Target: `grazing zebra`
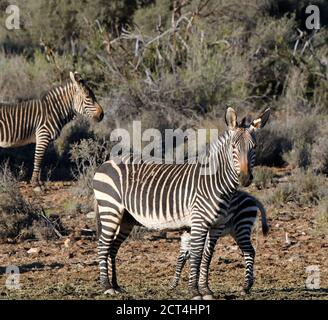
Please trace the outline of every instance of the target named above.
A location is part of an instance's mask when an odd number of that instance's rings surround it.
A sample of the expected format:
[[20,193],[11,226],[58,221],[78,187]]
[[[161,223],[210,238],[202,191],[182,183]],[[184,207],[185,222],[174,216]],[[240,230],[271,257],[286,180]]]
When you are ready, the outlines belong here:
[[[191,239],[189,289],[191,294],[195,299],[212,298],[212,293],[208,286],[208,272],[214,245],[217,239],[216,229],[211,227],[229,220],[229,204],[232,196],[239,186],[249,186],[252,180],[252,171],[255,160],[255,132],[264,126],[268,119],[271,109],[267,109],[256,119],[247,125],[245,118],[238,126],[236,113],[232,108],[228,108],[225,117],[229,129],[211,145],[208,154],[193,163],[175,164],[157,164],[139,160],[118,162],[114,160],[107,161],[99,167],[94,177],[93,186],[100,216],[101,230],[98,247],[99,255],[100,279],[101,283],[106,289],[105,293],[112,294],[119,290],[116,277],[115,257],[122,240],[132,229],[134,220],[149,229],[162,230],[180,230],[184,228],[191,228]],[[112,281],[108,278],[108,260],[109,256],[111,261]],[[205,251],[204,247],[206,238],[208,238]]]
[[70,73],[71,81],[65,85],[54,88],[48,91],[41,99],[35,100],[31,100],[14,104],[8,104],[0,103],[0,147],[5,148],[22,146],[32,143],[36,143],[33,172],[31,182],[36,189],[40,188],[39,178],[40,174],[40,167],[46,150],[51,140],[57,138],[64,126],[69,122],[78,114],[85,115],[97,121],[101,121],[104,115],[102,107],[96,101],[95,95],[78,73]]
[[[256,218],[258,210],[261,214],[262,231],[265,236],[269,230],[266,218],[266,211],[261,202],[256,198],[245,192],[237,191],[230,201],[229,211],[232,215],[231,219],[226,223],[213,227],[219,238],[230,234],[235,240],[244,255],[246,266],[244,290],[248,294],[254,282],[253,275],[253,267],[255,255],[255,251],[251,242],[251,234]],[[178,285],[182,270],[186,262],[190,257],[190,252],[191,248],[190,243],[190,233],[185,231],[181,237],[181,245],[174,278],[171,285],[172,290]]]

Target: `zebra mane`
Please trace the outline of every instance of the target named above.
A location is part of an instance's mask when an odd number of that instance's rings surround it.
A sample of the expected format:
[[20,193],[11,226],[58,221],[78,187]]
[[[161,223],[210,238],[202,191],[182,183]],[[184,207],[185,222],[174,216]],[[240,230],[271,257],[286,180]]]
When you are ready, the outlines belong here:
[[61,84],[58,84],[47,90],[43,91],[41,95],[40,96],[39,100],[44,101],[51,93],[56,92],[56,89],[61,88],[63,88],[68,87],[72,85],[72,83],[71,81],[67,81]]
[[41,101],[41,102],[45,100],[49,94],[56,91],[56,89],[60,88],[64,88],[72,84],[72,83],[73,82],[69,81],[64,82],[64,83],[56,85],[51,88],[47,90],[45,90],[39,95],[41,96],[33,96],[22,98],[18,97],[17,96],[16,101],[12,102],[0,101],[0,108],[3,107],[17,106],[17,104],[20,104],[25,102],[34,101]]

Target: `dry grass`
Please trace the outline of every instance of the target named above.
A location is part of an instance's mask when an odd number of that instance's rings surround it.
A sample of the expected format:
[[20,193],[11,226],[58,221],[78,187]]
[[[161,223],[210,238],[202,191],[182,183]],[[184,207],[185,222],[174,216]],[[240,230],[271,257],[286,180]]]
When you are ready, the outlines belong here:
[[30,239],[56,239],[57,237],[52,227],[54,226],[63,232],[63,228],[59,217],[55,215],[50,216],[49,218],[45,217],[43,209],[39,203],[39,199],[36,197],[31,201],[25,199],[20,191],[19,181],[9,169],[8,163],[5,163],[0,166],[0,239],[4,240],[9,239],[19,240]]

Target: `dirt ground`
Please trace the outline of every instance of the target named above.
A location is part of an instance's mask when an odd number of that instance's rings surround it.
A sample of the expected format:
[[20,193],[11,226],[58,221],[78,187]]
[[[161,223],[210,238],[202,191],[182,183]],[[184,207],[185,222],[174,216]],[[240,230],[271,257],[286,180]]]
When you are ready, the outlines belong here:
[[[41,195],[41,200],[47,211],[59,214],[69,234],[61,239],[50,241],[25,241],[17,243],[4,242],[0,244],[0,299],[188,299],[187,283],[188,267],[184,270],[181,282],[177,289],[170,290],[169,285],[172,278],[179,249],[179,233],[168,233],[166,239],[160,238],[158,233],[147,233],[140,239],[127,240],[119,252],[117,260],[119,282],[127,292],[114,297],[103,295],[98,280],[97,252],[95,236],[85,236],[80,232],[84,228],[95,229],[95,223],[84,214],[67,214],[67,208],[72,198],[69,184],[52,183],[47,191]],[[253,233],[254,241],[253,243],[257,253],[255,265],[255,283],[251,294],[245,296],[241,291],[244,275],[244,264],[238,248],[229,236],[219,240],[211,266],[210,284],[218,299],[328,299],[328,248],[327,235],[317,231],[314,223],[316,211],[312,208],[296,208],[287,205],[280,210],[268,211],[268,220],[271,230],[266,238],[262,236],[259,222]],[[8,278],[5,268],[10,265],[17,265],[20,271],[20,289],[8,290],[5,285]],[[309,274],[305,269],[310,266],[318,266],[320,271],[320,289],[314,290],[306,289],[305,283]],[[22,186],[25,196],[32,197],[34,193],[28,187]],[[259,196],[268,190],[257,192]],[[286,233],[290,242],[286,243]],[[31,248],[36,248],[32,254]]]

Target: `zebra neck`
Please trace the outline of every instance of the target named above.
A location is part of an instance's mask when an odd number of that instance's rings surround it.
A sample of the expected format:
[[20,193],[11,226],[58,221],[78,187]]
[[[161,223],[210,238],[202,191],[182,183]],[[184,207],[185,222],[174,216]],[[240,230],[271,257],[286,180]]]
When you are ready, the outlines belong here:
[[211,145],[210,150],[208,157],[208,170],[204,176],[204,179],[207,180],[207,184],[211,184],[213,186],[213,190],[217,197],[222,198],[230,198],[232,194],[236,191],[239,185],[238,177],[235,169],[233,164],[231,148],[231,138],[229,132],[226,132],[225,134],[218,138],[218,140]]
[[56,116],[60,122],[62,126],[73,120],[76,115],[76,112],[74,108],[74,98],[75,90],[74,84],[70,82],[65,85],[54,88],[49,91],[44,98],[48,107],[48,112],[50,116]]

